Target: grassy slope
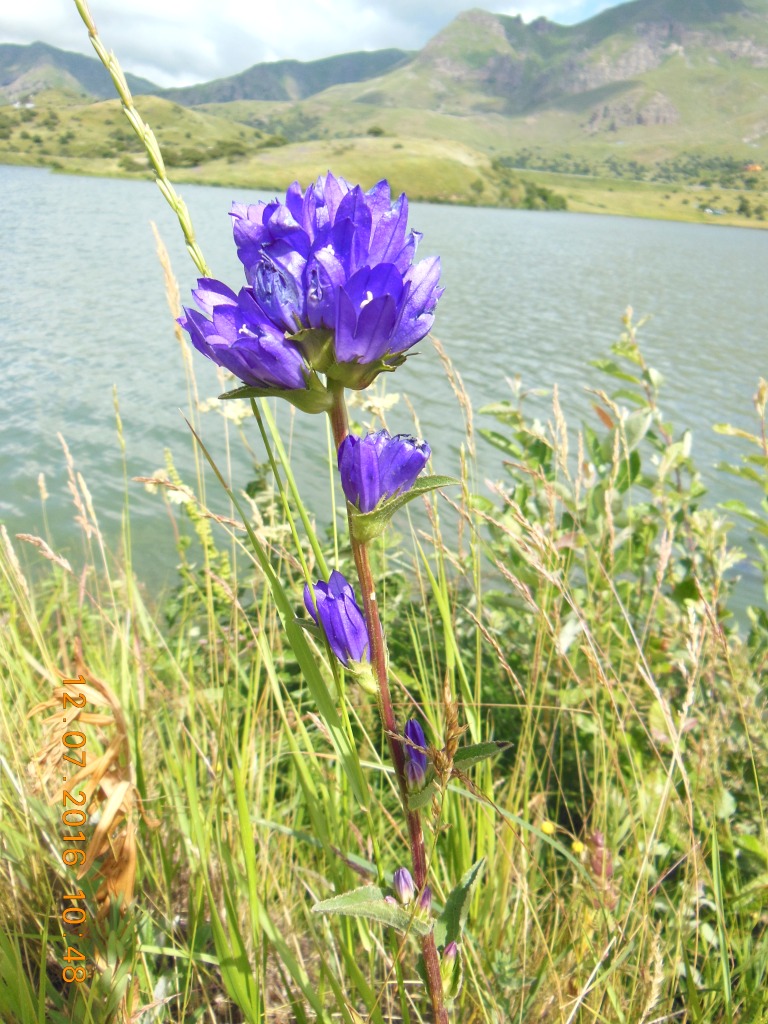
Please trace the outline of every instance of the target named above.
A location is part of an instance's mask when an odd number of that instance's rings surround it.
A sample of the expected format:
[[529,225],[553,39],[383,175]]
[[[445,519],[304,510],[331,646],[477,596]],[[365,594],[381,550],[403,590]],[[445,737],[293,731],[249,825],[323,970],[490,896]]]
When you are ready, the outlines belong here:
[[[670,197],[670,187],[604,179],[610,159],[647,165],[685,153],[768,164],[767,70],[720,52],[715,56],[693,46],[632,81],[609,84],[514,117],[502,115],[503,99],[483,93],[473,75],[489,59],[506,54],[532,35],[519,21],[472,11],[437,37],[409,64],[375,80],[332,87],[299,103],[244,101],[185,108],[159,98],[139,97],[138,106],[156,133],[174,179],[279,189],[295,178],[306,179],[329,168],[367,183],[386,176],[418,198],[492,205],[502,201],[502,183],[492,167],[493,158],[504,157],[514,167],[521,150],[529,150],[528,167],[555,170],[563,153],[589,164],[593,179],[557,181],[537,172],[540,183],[565,189],[572,209],[693,220],[708,219],[697,207],[702,195],[681,182]],[[39,95],[37,112],[0,109],[0,159],[8,162],[52,164],[63,171],[94,174],[148,174],[148,163],[115,101],[88,105],[63,91]],[[573,28],[558,27],[535,41],[534,63],[549,59],[557,66],[571,35],[594,47],[593,60],[631,45],[627,27],[635,5],[630,3]],[[624,106],[640,109],[661,95],[678,111],[679,121],[671,124],[616,124],[610,112]],[[735,224],[761,223],[736,214],[739,195],[717,201]],[[766,202],[764,174],[747,196],[753,208]],[[463,60],[464,71],[459,77],[444,74],[446,66]],[[591,116],[602,109],[610,111],[592,130],[586,129]],[[743,16],[730,14],[721,18],[729,33]],[[757,42],[765,35],[762,21],[754,21]],[[508,177],[518,179],[531,177],[512,169]]]
[[[450,1019],[466,1024],[529,1020],[549,1024],[643,1024],[670,1019],[696,1024],[763,1024],[767,1012],[768,940],[764,899],[768,849],[765,790],[768,726],[764,711],[765,639],[749,650],[726,618],[727,523],[700,508],[682,441],[661,442],[642,380],[628,387],[626,372],[641,369],[625,357],[612,384],[641,399],[635,415],[616,428],[603,401],[587,436],[591,461],[570,469],[559,405],[547,429],[500,405],[493,422],[503,487],[495,501],[469,505],[472,473],[466,482],[460,528],[435,513],[430,532],[404,542],[391,532],[375,549],[398,719],[420,710],[431,741],[444,743],[443,685],[461,697],[462,745],[492,737],[513,741],[500,759],[470,768],[471,788],[455,777],[436,818],[431,805],[422,812],[430,840],[430,878],[437,908],[476,859],[485,858],[480,884],[466,906],[463,989]],[[69,467],[70,484],[85,535],[74,569],[48,548],[0,534],[0,669],[11,684],[0,706],[0,915],[0,1018],[27,1024],[116,1024],[163,1000],[159,1021],[271,1022],[397,1021],[397,951],[413,1023],[424,1019],[413,937],[389,944],[380,925],[311,913],[313,902],[373,880],[375,855],[388,876],[407,857],[373,698],[346,677],[346,730],[370,788],[365,812],[334,750],[325,717],[289,649],[263,576],[233,554],[243,535],[228,529],[229,504],[218,487],[204,489],[202,467],[179,506],[158,490],[158,519],[170,514],[182,537],[203,540],[198,556],[179,541],[179,584],[159,609],[145,600],[125,559],[107,556],[84,481]],[[303,580],[269,473],[248,512],[294,606],[300,606]],[[61,825],[65,728],[81,729],[91,773],[107,761],[111,769],[89,793],[82,842]],[[89,692],[86,710],[103,716],[63,727],[58,681],[81,673],[104,681],[110,704]],[[85,850],[95,834],[96,814],[114,817],[109,851],[80,878],[64,849]],[[117,891],[135,898],[124,917],[113,911],[96,919],[98,871],[109,872]],[[236,444],[235,427],[190,403],[189,418],[207,437],[225,433]],[[137,845],[122,842],[128,827],[107,797],[120,780],[133,781],[125,800]],[[69,945],[85,958],[82,985],[61,980]],[[62,893],[85,894],[70,900],[86,918],[63,925]],[[643,423],[652,436],[625,453],[626,434]],[[36,584],[24,577],[18,559],[43,565]],[[483,544],[465,540],[469,523],[479,529]],[[340,568],[352,574],[342,535]],[[98,510],[98,481],[88,481]],[[340,976],[338,997],[327,979]],[[317,495],[304,494],[310,514]]]

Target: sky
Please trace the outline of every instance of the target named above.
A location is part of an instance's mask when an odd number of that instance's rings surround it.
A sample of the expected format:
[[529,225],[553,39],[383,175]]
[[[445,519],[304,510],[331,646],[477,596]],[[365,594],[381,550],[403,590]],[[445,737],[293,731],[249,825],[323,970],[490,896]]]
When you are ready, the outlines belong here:
[[[523,0],[520,5],[499,0],[96,0],[94,0],[88,4],[104,44],[116,54],[124,70],[146,77],[160,86],[179,86],[229,76],[261,62],[286,58],[311,60],[346,52],[394,47],[407,50],[419,49],[462,10],[475,6],[506,15],[521,15],[526,23],[542,15],[560,24],[574,24],[617,4],[616,0]],[[0,18],[0,42],[26,44],[38,40],[63,49],[94,55],[73,0],[2,0]]]

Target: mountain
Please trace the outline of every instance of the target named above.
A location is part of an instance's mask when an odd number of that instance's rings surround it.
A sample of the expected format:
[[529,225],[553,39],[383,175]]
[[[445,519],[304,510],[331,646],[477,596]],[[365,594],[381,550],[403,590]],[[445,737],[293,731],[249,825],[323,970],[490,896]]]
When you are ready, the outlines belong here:
[[334,85],[363,82],[385,74],[410,59],[413,55],[395,48],[369,52],[354,52],[308,62],[288,60],[257,64],[241,73],[207,83],[187,87],[163,90],[161,95],[186,107],[208,103],[223,103],[244,100],[277,101],[296,101],[318,93]]
[[[768,68],[768,4],[761,0],[636,0],[610,9],[578,25],[562,26],[540,18],[526,25],[519,16],[511,17],[474,9],[461,13],[407,64],[364,90],[347,90],[347,99],[385,107],[416,106],[435,111],[467,116],[491,112],[509,116],[523,115],[553,107],[573,108],[573,98],[603,88],[616,95],[644,82],[648,76],[669,64],[682,65],[681,85],[698,88],[707,81],[701,70],[757,68]],[[647,115],[650,120],[675,120],[673,105],[655,96]]]
[[[317,61],[258,64],[242,73],[201,85],[167,90],[127,75],[139,109],[152,127],[176,179],[280,190],[295,177],[305,180],[328,169],[370,184],[383,175],[414,196],[442,201],[514,204],[540,171],[565,176],[545,180],[568,191],[569,204],[581,179],[592,178],[594,194],[580,208],[605,209],[616,180],[623,178],[632,192],[624,209],[633,213],[646,208],[653,188],[682,215],[727,205],[715,189],[744,189],[752,209],[768,211],[768,96],[768,0],[630,0],[577,25],[562,26],[540,17],[532,22],[475,8],[461,13],[416,53],[392,50],[345,54]],[[43,164],[82,173],[148,174],[147,156],[124,122],[117,101],[93,102],[114,94],[110,80],[96,60],[36,43],[31,47],[0,46],[0,103],[32,96],[35,101],[0,110],[0,161]],[[697,190],[711,188],[714,193],[703,208]],[[545,195],[530,193],[522,202],[550,201]],[[669,199],[678,183],[691,194]]]
[[[98,59],[73,52],[64,51],[39,41],[29,45],[0,44],[0,101],[11,103],[30,99],[40,92],[54,90],[67,94],[95,99],[106,99],[115,96],[114,85],[109,74]],[[130,74],[125,75],[129,88],[135,93],[153,94],[160,91],[159,87],[146,79]]]
[[[377,51],[348,53],[312,61],[285,60],[258,64],[236,75],[189,87],[163,89],[146,79],[126,73],[128,85],[134,95],[160,95],[183,106],[251,100],[296,101],[320,92],[334,85],[361,82],[385,74],[410,59],[414,55],[398,49],[386,49]],[[115,95],[113,82],[98,59],[37,42],[29,45],[0,44],[0,102],[13,103],[21,99],[31,99],[39,93],[54,90],[82,98],[109,99]]]

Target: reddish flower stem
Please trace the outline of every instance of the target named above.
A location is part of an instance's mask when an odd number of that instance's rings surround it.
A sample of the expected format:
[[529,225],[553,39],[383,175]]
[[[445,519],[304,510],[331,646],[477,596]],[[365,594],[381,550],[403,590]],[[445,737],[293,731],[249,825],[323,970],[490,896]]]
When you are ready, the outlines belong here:
[[[407,821],[414,883],[418,891],[422,891],[427,882],[427,865],[423,832],[419,812],[409,810],[405,766],[405,754],[393,708],[389,686],[386,650],[367,545],[355,539],[350,515],[349,522],[350,539],[361,591],[364,615],[368,631],[370,660],[378,685],[378,707],[394,766],[403,808]],[[431,932],[420,940],[435,1024],[450,1024],[444,1002],[439,958],[434,938]],[[349,432],[347,412],[343,387],[334,387],[334,402],[330,416],[336,450]]]

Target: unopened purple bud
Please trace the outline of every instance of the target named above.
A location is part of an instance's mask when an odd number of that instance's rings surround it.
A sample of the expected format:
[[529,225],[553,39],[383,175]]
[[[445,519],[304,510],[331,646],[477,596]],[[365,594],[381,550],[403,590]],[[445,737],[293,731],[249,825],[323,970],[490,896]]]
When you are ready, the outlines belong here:
[[405,744],[406,762],[405,768],[406,782],[409,792],[418,792],[425,786],[427,766],[427,756],[424,750],[427,745],[424,732],[417,719],[413,718],[406,723],[404,732],[407,743]]
[[412,876],[407,868],[401,867],[394,872],[393,879],[393,887],[398,900],[403,905],[407,905],[413,900],[415,893],[415,888]]
[[386,902],[391,905],[398,906],[397,900],[392,896],[388,895],[384,897],[385,902]]
[[356,602],[353,589],[342,574],[333,570],[327,583],[323,581],[314,584],[311,591],[308,583],[304,589],[304,603],[307,610],[317,624],[322,626],[332,651],[346,667],[351,662],[360,662],[367,656],[369,645],[368,632],[363,614]]
[[338,451],[338,464],[343,489],[347,500],[363,513],[370,512],[382,501],[410,490],[429,459],[431,452],[427,443],[405,434],[391,435],[384,430],[361,437],[350,434],[341,442]]
[[440,967],[444,998],[451,1003],[457,997],[462,983],[462,970],[457,943],[453,941],[446,945],[443,951]]
[[425,771],[421,765],[415,761],[408,760],[405,766],[406,785],[409,792],[413,793],[418,792],[425,787],[426,775]]
[[430,886],[426,885],[421,894],[419,901],[419,909],[428,915],[431,910],[432,900],[432,892]]

